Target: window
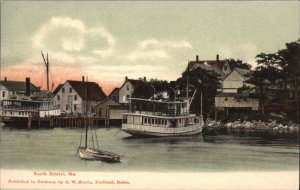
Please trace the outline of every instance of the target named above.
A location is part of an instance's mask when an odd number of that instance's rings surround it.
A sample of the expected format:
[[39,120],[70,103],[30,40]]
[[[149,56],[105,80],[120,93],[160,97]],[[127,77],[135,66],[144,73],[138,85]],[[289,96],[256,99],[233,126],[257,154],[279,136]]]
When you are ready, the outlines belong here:
[[228,98],[225,98],[225,101],[228,101]]
[[5,97],[5,91],[2,92],[2,97]]
[[62,87],[62,93],[66,92],[65,91],[64,87],[63,89]]
[[153,125],[154,123],[154,119],[152,117],[151,122]]
[[224,68],[225,71],[227,71],[227,65],[225,65]]
[[69,88],[69,93],[72,93],[72,88]]
[[130,95],[127,95],[126,97],[127,101],[130,97]]
[[126,85],[126,90],[129,91],[129,85]]
[[74,101],[77,101],[77,95],[74,95]]
[[69,105],[67,103],[66,108],[67,111],[69,109]]
[[72,95],[68,95],[68,103],[72,104],[73,100],[73,96]]
[[77,110],[77,105],[74,105],[74,110]]
[[58,102],[60,99],[60,95],[58,95],[57,98]]

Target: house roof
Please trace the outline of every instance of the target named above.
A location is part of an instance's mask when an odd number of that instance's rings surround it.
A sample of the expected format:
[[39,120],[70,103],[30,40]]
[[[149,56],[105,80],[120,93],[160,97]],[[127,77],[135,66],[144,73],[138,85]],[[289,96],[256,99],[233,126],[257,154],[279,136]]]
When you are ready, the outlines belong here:
[[58,92],[61,88],[63,85],[64,84],[59,84],[55,89],[53,92],[54,95],[58,93]]
[[134,79],[127,79],[127,81],[129,81],[134,87],[140,85],[145,85],[146,84],[143,80],[139,79],[138,80]]
[[[68,80],[64,83],[68,82],[77,93],[83,100],[96,101],[101,101],[105,99],[106,97],[105,93],[102,90],[102,89],[97,83],[93,82],[86,82],[78,81]],[[64,84],[60,84],[54,91],[55,93],[53,94],[55,94],[62,88]]]
[[222,69],[226,62],[226,60],[203,60],[199,61],[200,60],[196,61],[190,61],[188,64],[187,70],[189,70],[194,69],[199,67],[206,70],[212,70],[221,75],[222,79],[223,77],[224,79],[225,75],[222,70]]
[[113,95],[117,94],[120,88],[114,88],[110,93],[108,96],[109,97],[113,96]]
[[237,73],[239,73],[246,81],[249,77],[246,75],[251,72],[249,71],[251,70],[246,69],[234,68],[231,72],[226,75],[223,80],[224,80],[235,71],[237,71]]
[[112,98],[109,97],[105,99],[100,102],[96,105],[93,107],[95,108],[100,106],[106,102],[111,101],[112,101],[113,104],[111,105],[121,105],[119,103],[112,99]]
[[[26,82],[20,81],[7,81],[3,80],[5,81],[0,81],[0,85],[1,85],[5,86],[8,90],[13,91],[26,91]],[[37,92],[41,90],[33,84],[31,83],[30,83],[30,91],[33,92]]]
[[131,83],[133,86],[134,87],[141,85],[147,85],[146,82],[140,79],[126,79],[125,81],[119,89],[123,88],[123,87],[126,83],[127,81]]
[[238,72],[246,79],[250,78],[246,76],[249,72],[250,74],[250,70],[246,69],[235,68],[237,71]]
[[105,93],[103,92],[101,87],[96,83],[94,82],[90,82],[74,81],[68,80],[69,83],[78,94],[83,100],[96,101],[100,101],[105,99],[106,97]]
[[226,60],[202,60],[200,61],[190,61],[188,65],[188,69],[192,69],[195,65],[204,64],[212,66],[210,67],[219,68],[221,71],[226,62]]

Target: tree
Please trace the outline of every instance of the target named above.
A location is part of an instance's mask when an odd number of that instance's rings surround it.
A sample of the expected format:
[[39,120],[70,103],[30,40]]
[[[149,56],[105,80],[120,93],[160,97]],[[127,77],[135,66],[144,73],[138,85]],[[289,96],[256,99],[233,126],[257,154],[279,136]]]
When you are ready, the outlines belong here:
[[141,79],[136,82],[134,86],[134,91],[132,96],[136,98],[142,98],[149,99],[154,97],[156,99],[163,99],[164,97],[163,98],[164,93],[169,93],[170,87],[170,85],[167,80],[151,79],[149,81],[145,81]]
[[226,62],[230,65],[231,69],[237,68],[246,69],[251,69],[252,66],[251,65],[247,63],[243,63],[243,61],[238,59],[237,60],[230,58],[231,59],[226,59]]
[[280,67],[282,67],[282,78],[285,83],[289,83],[293,84],[293,87],[295,91],[295,99],[297,100],[299,96],[299,86],[300,68],[300,40],[299,38],[296,42],[286,43],[286,49],[279,50],[277,54],[279,62]]
[[[197,90],[197,92],[192,103],[190,108],[193,113],[197,113],[198,114],[200,113],[201,101],[201,92],[202,90],[203,98],[203,109],[204,113],[209,113],[214,105],[214,99],[218,89],[220,85],[219,80],[220,80],[219,76],[216,72],[199,68],[197,68],[190,71],[186,71],[182,73],[182,77],[177,79],[176,83],[177,85],[177,89],[180,90],[180,96],[183,97],[186,95],[186,91],[187,83],[189,83],[189,85],[193,90]],[[190,92],[189,94],[190,98],[192,95]]]
[[271,54],[262,53],[256,56],[256,58],[258,65],[252,74],[248,82],[256,85],[261,89],[262,82],[268,80],[273,86],[277,86],[277,88],[281,88],[281,81],[283,81],[283,88],[286,93],[286,85],[291,83],[290,81],[294,81],[292,82],[295,92],[295,97],[297,100],[299,92],[298,82],[300,74],[300,41],[299,41],[288,43],[286,45],[286,49],[279,50],[277,53],[269,53]]

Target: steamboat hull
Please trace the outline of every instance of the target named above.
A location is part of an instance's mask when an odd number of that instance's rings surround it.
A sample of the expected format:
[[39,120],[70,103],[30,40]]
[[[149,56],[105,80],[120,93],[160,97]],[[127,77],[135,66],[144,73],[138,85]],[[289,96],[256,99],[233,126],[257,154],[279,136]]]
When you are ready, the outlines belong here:
[[153,126],[151,127],[145,126],[139,125],[141,126],[135,126],[124,124],[122,126],[122,130],[133,136],[137,136],[144,137],[142,136],[151,137],[163,137],[182,136],[189,136],[198,134],[202,132],[202,127],[200,124],[196,125],[189,126],[177,128],[171,128],[157,127]]
[[120,162],[120,158],[119,156],[115,154],[110,152],[97,150],[93,150],[88,148],[79,148],[79,157],[84,160],[92,160],[96,161],[97,160],[107,162]]

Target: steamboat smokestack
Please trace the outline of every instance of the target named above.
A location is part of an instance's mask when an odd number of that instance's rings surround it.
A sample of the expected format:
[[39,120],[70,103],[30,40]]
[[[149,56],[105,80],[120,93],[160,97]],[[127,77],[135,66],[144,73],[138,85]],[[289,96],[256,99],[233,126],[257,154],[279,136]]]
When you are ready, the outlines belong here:
[[30,96],[30,78],[27,77],[26,80],[26,90],[25,94],[26,96]]

